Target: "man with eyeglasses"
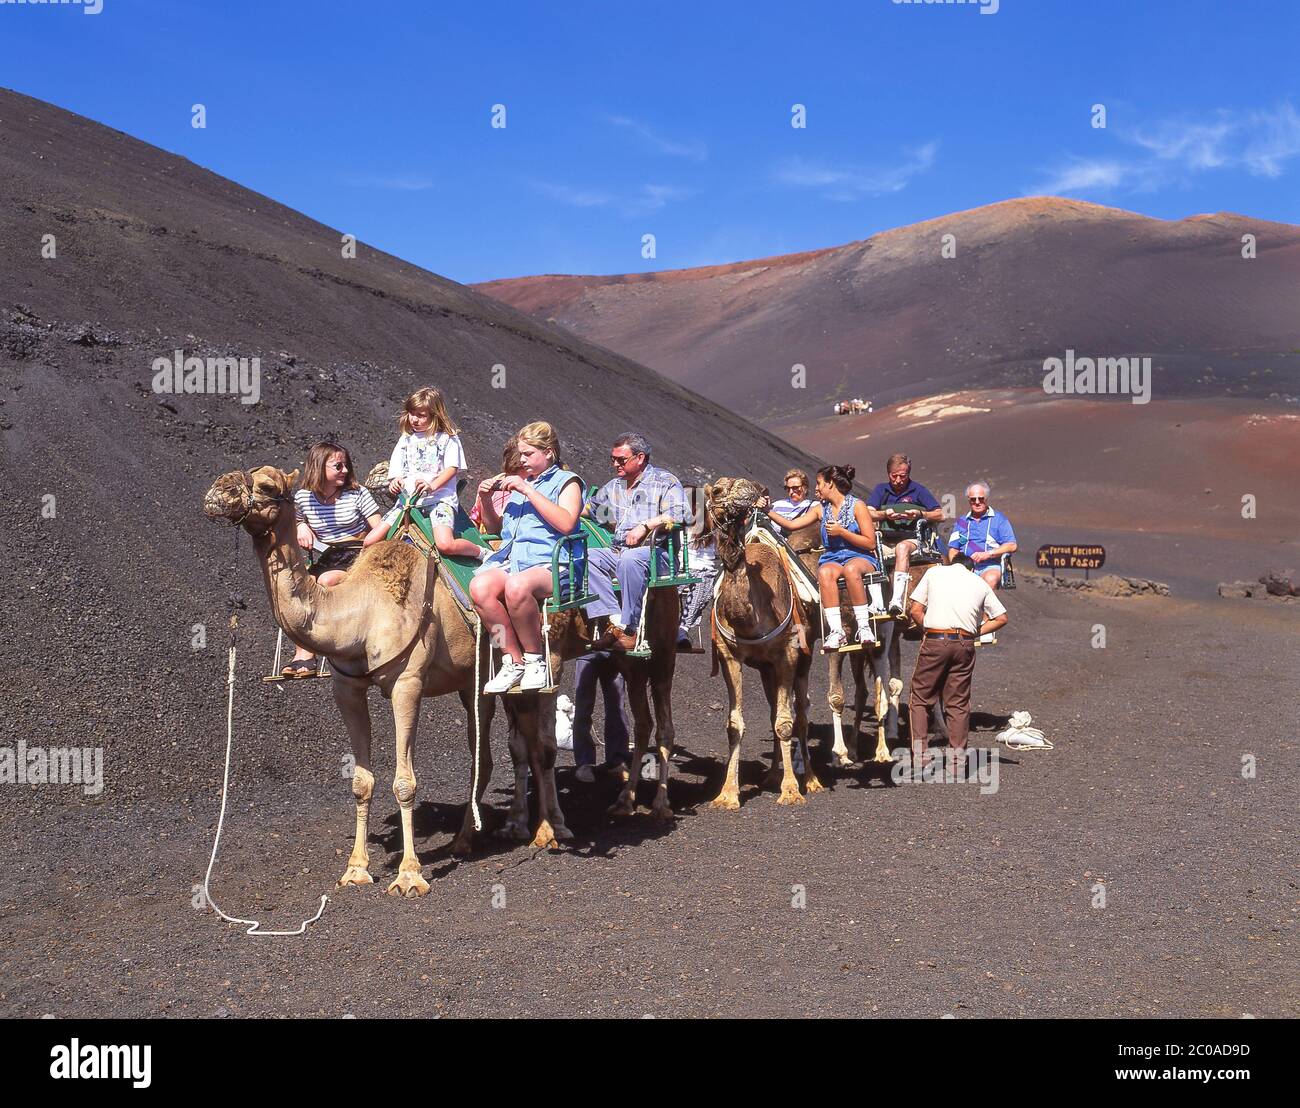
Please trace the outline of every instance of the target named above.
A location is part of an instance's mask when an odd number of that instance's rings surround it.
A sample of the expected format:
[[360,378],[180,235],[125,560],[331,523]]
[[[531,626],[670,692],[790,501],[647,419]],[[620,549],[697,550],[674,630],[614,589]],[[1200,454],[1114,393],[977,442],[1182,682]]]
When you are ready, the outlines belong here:
[[1000,583],[1002,574],[1000,559],[1002,555],[1015,553],[1018,548],[1015,533],[1007,517],[991,508],[988,502],[989,488],[987,482],[974,482],[966,488],[966,495],[970,508],[968,513],[958,518],[948,541],[948,559],[950,563],[960,554],[968,556],[974,564],[977,572],[995,590]]
[[[804,471],[792,468],[785,475],[783,484],[786,496],[772,503],[770,510],[788,519],[799,517],[806,513],[813,504],[808,495],[808,477]],[[770,526],[773,532],[783,536],[784,528],[774,519],[770,519]]]
[[[657,527],[689,523],[690,514],[681,482],[668,471],[651,463],[649,443],[638,433],[622,434],[611,447],[610,460],[615,477],[589,497],[583,512],[613,533],[613,548],[593,548],[588,553],[589,586],[598,599],[586,608],[590,618],[610,617],[608,627],[593,644],[594,649],[626,652],[635,646],[635,634],[648,586],[653,534]],[[666,558],[661,554],[661,569],[667,569]]]

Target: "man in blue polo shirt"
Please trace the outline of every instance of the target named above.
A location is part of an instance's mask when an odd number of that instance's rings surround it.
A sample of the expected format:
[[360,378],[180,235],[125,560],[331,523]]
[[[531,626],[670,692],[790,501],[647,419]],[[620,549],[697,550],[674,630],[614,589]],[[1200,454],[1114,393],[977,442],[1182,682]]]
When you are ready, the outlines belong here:
[[970,507],[969,512],[957,519],[948,542],[948,559],[951,563],[958,554],[967,554],[975,564],[976,571],[995,590],[1001,581],[1001,555],[1014,553],[1018,548],[1015,534],[1008,517],[992,509],[988,502],[989,488],[987,482],[975,482],[968,486],[966,494]]
[[[904,535],[917,535],[917,523],[921,518],[935,524],[943,519],[943,510],[934,496],[926,487],[911,480],[911,462],[906,454],[892,454],[887,463],[888,482],[875,485],[867,500],[869,515],[880,525],[882,530]],[[910,555],[920,547],[920,535],[916,537],[900,537],[892,547],[886,543],[880,553],[886,558],[893,557],[895,561],[889,612],[900,617],[905,610],[906,594],[909,582]]]

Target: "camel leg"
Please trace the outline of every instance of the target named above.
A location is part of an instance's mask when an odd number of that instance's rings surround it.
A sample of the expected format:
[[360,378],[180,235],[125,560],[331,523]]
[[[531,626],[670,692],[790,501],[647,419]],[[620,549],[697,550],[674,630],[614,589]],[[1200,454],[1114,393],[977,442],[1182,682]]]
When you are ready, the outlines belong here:
[[555,776],[555,765],[557,758],[557,744],[555,734],[555,695],[540,695],[536,696],[537,706],[537,740],[535,746],[538,752],[536,775],[541,820],[535,837],[531,845],[535,848],[550,848],[573,838],[572,831],[566,825],[559,802]]
[[356,822],[354,844],[345,872],[338,880],[337,887],[372,884],[374,880],[368,871],[369,855],[367,849],[368,819],[374,784],[374,777],[370,765],[372,735],[366,684],[336,673],[332,682],[335,701],[342,715],[349,734],[355,765],[352,781],[353,794],[356,800]]
[[719,650],[719,659],[729,702],[729,711],[727,727],[729,750],[727,766],[722,787],[717,797],[710,803],[710,807],[728,810],[739,810],[739,793],[738,772],[744,727],[742,704],[743,673],[740,662],[726,650]]
[[507,709],[508,721],[508,743],[515,779],[514,794],[507,820],[497,833],[502,837],[523,841],[530,838],[528,813],[529,761],[527,743],[519,727],[513,711]]
[[855,763],[859,758],[859,746],[863,720],[865,715],[867,682],[865,674],[866,670],[867,654],[873,648],[866,646],[863,651],[852,656],[851,663],[855,686],[854,722],[850,747],[850,753]]
[[[670,759],[675,740],[675,732],[671,712],[671,694],[672,672],[670,668],[666,676],[662,673],[654,674],[650,683],[654,706],[656,743],[658,755],[659,779],[651,811],[652,818],[663,821],[670,821],[675,818],[668,801],[668,783],[670,771]],[[675,661],[675,655],[668,655],[669,661]]]
[[791,708],[792,683],[788,665],[784,663],[774,675],[775,695],[775,717],[774,734],[780,748],[782,773],[781,788],[777,803],[781,805],[804,804],[805,800],[800,791],[797,777],[794,772],[791,754],[793,723]]
[[630,665],[624,668],[625,684],[629,706],[633,716],[635,742],[628,777],[616,801],[607,812],[612,817],[630,817],[635,809],[635,799],[644,760],[651,736],[652,724],[647,693],[647,675],[643,665]]
[[407,674],[397,679],[392,694],[392,701],[396,735],[396,767],[393,788],[400,809],[403,840],[403,856],[396,879],[388,887],[388,894],[413,897],[426,895],[430,887],[421,874],[421,866],[414,847],[413,815],[417,786],[413,763],[413,747],[417,729],[422,683],[419,674]]
[[780,787],[783,779],[780,743],[777,733],[777,712],[778,696],[774,667],[764,666],[758,669],[769,708],[769,724],[772,736],[772,763],[759,784],[761,789],[775,789]]
[[[478,784],[475,800],[480,805],[488,787],[493,767],[491,749],[491,726],[495,711],[496,702],[494,697],[479,697],[479,720],[480,740],[479,745]],[[474,829],[472,807],[467,803],[461,827],[451,844],[451,853],[458,856],[467,856],[472,852]],[[468,739],[471,761],[471,788],[473,788],[473,763],[475,746],[474,691],[466,687],[458,693],[467,715]]]
[[832,758],[835,765],[842,768],[850,766],[852,762],[844,738],[842,715],[844,707],[844,692],[842,674],[844,655],[836,652],[829,655],[829,678],[828,703],[831,711],[834,737],[832,751]]
[[800,745],[803,763],[805,768],[805,789],[808,794],[823,791],[824,787],[815,773],[811,761],[807,744],[809,720],[808,713],[808,684],[811,658],[800,654],[796,658],[793,692],[794,738]]

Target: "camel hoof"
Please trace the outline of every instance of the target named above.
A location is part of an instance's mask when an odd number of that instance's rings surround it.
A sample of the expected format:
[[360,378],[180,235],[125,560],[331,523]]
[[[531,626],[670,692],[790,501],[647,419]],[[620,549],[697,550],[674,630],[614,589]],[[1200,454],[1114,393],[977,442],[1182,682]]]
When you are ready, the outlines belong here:
[[887,751],[877,752],[873,759],[874,763],[885,764],[890,763],[894,761],[893,756]]
[[354,885],[366,885],[373,884],[373,878],[363,866],[349,866],[343,875],[337,881],[336,888]]
[[530,838],[530,831],[526,822],[520,821],[507,821],[502,827],[497,830],[496,835],[501,838],[517,841],[524,841]]
[[555,833],[548,821],[543,820],[530,844],[530,848],[540,850],[557,848],[558,842]]
[[619,818],[631,817],[634,812],[634,802],[632,796],[626,793],[622,793],[614,804],[609,807],[607,813],[610,817]]
[[806,792],[810,794],[819,792],[826,791],[826,787],[822,784],[818,778],[810,773],[806,778],[805,785]]
[[559,824],[554,826],[553,831],[555,838],[562,842],[572,841],[574,837],[573,832],[565,825]]
[[657,800],[652,806],[651,811],[651,815],[654,820],[661,822],[671,822],[675,820],[675,814],[666,800],[661,803]]
[[806,800],[797,789],[783,790],[777,800],[778,805],[802,805],[806,804]]
[[731,794],[723,793],[710,802],[708,807],[720,810],[733,811],[739,810],[740,804],[738,796]]
[[453,856],[464,857],[470,856],[473,851],[473,843],[472,836],[463,836],[458,834],[452,841],[450,845],[450,852]]
[[391,896],[404,896],[408,898],[422,897],[430,891],[430,885],[423,878],[417,870],[400,871],[397,878],[388,885],[387,893]]
[[845,753],[835,755],[835,767],[845,769],[850,768],[854,765],[854,761]]

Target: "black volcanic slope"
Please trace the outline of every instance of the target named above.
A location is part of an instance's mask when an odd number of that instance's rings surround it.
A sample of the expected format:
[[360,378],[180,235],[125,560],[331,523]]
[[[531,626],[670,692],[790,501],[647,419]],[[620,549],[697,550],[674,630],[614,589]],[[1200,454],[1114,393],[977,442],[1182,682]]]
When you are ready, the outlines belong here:
[[[119,767],[109,795],[158,790],[193,769],[193,729],[218,721],[220,627],[231,588],[248,598],[250,631],[259,645],[242,659],[250,666],[264,664],[270,620],[246,542],[232,576],[233,533],[203,520],[200,498],[216,474],[265,463],[296,467],[313,441],[330,436],[349,446],[362,472],[390,452],[401,399],[424,382],[441,386],[462,429],[474,480],[496,470],[504,435],[535,418],[556,424],[570,465],[590,478],[605,479],[609,439],[624,428],[643,429],[660,459],[690,483],[720,473],[750,473],[770,482],[807,455],[654,372],[528,318],[505,305],[361,244],[355,261],[342,258],[339,233],[170,154],[37,100],[0,91],[0,441],[7,492],[2,502],[4,541],[16,582],[0,618],[0,654],[13,694],[2,725],[5,738],[41,736],[108,744],[108,765]],[[232,396],[155,396],[150,363],[177,348],[199,355],[259,356],[262,364],[261,403],[245,406]],[[323,690],[301,725],[338,739],[338,716]],[[191,651],[191,627],[202,622],[212,633],[207,651]],[[40,256],[46,234],[56,236],[57,258]],[[505,388],[492,388],[495,364],[506,366]],[[42,518],[45,495],[54,496],[54,518]]]

